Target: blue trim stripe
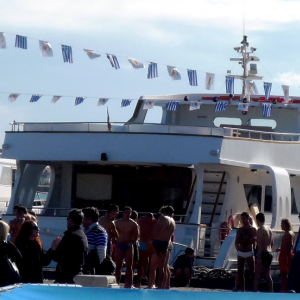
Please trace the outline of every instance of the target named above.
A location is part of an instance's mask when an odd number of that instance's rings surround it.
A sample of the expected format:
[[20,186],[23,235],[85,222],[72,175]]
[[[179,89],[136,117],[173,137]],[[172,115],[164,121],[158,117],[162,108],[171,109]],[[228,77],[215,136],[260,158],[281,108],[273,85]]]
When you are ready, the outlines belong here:
[[63,61],[66,62],[73,63],[72,53],[72,49],[71,46],[63,45],[61,45],[62,49]]
[[23,49],[27,49],[27,37],[25,36],[16,35],[15,43],[15,47],[21,48]]
[[192,86],[198,86],[197,79],[197,74],[196,70],[192,70],[188,69],[187,71],[189,80],[189,84]]
[[234,92],[234,77],[232,76],[226,76],[226,93],[228,94],[232,94],[233,96]]
[[167,110],[172,111],[177,111],[179,103],[179,101],[169,101],[167,105]]
[[81,104],[84,100],[86,98],[82,97],[76,97],[75,102],[75,106]]
[[148,66],[148,70],[147,77],[149,79],[158,77],[158,73],[157,64],[158,63],[150,62]]
[[270,93],[271,93],[272,83],[270,83],[264,82],[263,85],[264,83],[265,98],[265,99],[269,99]]
[[226,102],[217,102],[215,106],[215,110],[214,111],[216,112],[221,111],[225,111],[226,108],[228,103]]
[[114,54],[107,54],[107,58],[108,58],[110,62],[112,67],[116,69],[119,69],[120,68],[117,58]]
[[40,99],[42,95],[37,95],[35,94],[31,96],[30,102],[36,102]]
[[125,107],[130,105],[132,100],[127,99],[123,99],[121,103],[121,107]]

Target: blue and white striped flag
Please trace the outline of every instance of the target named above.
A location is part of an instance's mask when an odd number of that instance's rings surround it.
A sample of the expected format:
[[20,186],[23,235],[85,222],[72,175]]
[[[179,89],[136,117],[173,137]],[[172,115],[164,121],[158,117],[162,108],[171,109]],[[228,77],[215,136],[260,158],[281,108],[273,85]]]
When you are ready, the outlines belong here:
[[116,69],[119,69],[120,68],[117,58],[114,54],[107,54],[107,58],[108,58],[110,62],[112,67]]
[[6,47],[6,43],[5,34],[2,32],[0,32],[0,49],[5,49]]
[[132,100],[128,99],[123,99],[121,103],[121,107],[124,107],[129,106]]
[[149,79],[158,77],[158,73],[157,64],[158,63],[150,62],[148,66],[148,70],[147,77]]
[[270,83],[264,82],[263,85],[264,83],[265,98],[265,99],[269,99],[270,93],[271,93],[272,83]]
[[226,76],[226,93],[228,94],[232,94],[233,96],[234,92],[234,77],[232,76]]
[[173,111],[177,111],[179,103],[179,101],[169,101],[167,105],[167,110]]
[[76,97],[75,102],[75,106],[80,104],[84,101],[85,97]]
[[273,104],[271,103],[263,103],[262,106],[262,112],[263,116],[268,117],[272,116],[271,115],[271,113],[273,106]]
[[225,111],[225,110],[227,106],[228,102],[217,102],[215,106],[215,110],[214,111],[216,112],[221,111]]
[[21,48],[23,49],[27,49],[27,37],[18,35],[16,35],[15,42],[15,47]]
[[188,76],[189,80],[189,84],[192,86],[198,86],[197,79],[197,74],[196,70],[193,70],[187,69]]
[[62,49],[63,61],[66,62],[73,63],[72,53],[72,49],[71,46],[63,45],[61,45]]
[[40,99],[42,95],[39,95],[35,94],[31,96],[30,102],[36,102]]

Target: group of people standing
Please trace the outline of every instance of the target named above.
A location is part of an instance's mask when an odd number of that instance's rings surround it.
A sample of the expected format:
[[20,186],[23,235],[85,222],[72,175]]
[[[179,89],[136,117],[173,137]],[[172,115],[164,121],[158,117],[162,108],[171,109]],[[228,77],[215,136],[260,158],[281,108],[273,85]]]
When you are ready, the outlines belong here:
[[293,249],[295,240],[295,236],[292,230],[292,226],[289,220],[285,218],[281,220],[281,226],[284,233],[281,243],[281,247],[273,250],[272,249],[274,242],[272,230],[265,223],[265,217],[263,213],[258,213],[256,216],[256,221],[258,229],[254,228],[251,224],[252,219],[247,212],[242,212],[241,217],[242,227],[239,228],[236,235],[235,246],[238,253],[238,268],[234,291],[240,290],[245,292],[245,264],[247,263],[249,272],[249,276],[253,284],[253,291],[257,293],[261,277],[264,277],[267,283],[268,289],[269,292],[273,292],[273,282],[270,273],[272,260],[273,256],[272,252],[280,252],[279,257],[279,266],[281,278],[281,292],[288,292],[287,283],[288,274],[293,254]]
[[[45,252],[39,236],[40,231],[36,216],[30,215],[24,207],[16,206],[15,211],[16,218],[10,221],[9,225],[0,220],[0,236],[1,244],[0,249],[18,266],[22,283],[43,283],[42,267],[48,265],[52,260],[57,262],[55,277],[57,283],[74,283],[73,278],[78,274],[90,274],[109,275],[115,272],[117,283],[120,283],[124,259],[126,268],[125,279],[125,288],[133,288],[133,275],[136,267],[138,271],[135,287],[139,288],[147,282],[150,289],[155,286],[156,270],[159,270],[158,288],[166,289],[170,287],[170,277],[169,262],[175,228],[175,222],[173,218],[174,210],[171,206],[163,206],[156,220],[151,212],[139,218],[137,214],[129,207],[125,207],[122,218],[118,219],[119,207],[111,204],[108,209],[106,215],[100,218],[98,208],[90,207],[81,210],[75,209],[70,211],[67,220],[67,229],[62,237],[54,239],[49,250]],[[150,270],[148,280],[147,275],[148,265]],[[9,233],[12,241],[8,242],[8,233]],[[137,216],[132,219],[133,211]]]

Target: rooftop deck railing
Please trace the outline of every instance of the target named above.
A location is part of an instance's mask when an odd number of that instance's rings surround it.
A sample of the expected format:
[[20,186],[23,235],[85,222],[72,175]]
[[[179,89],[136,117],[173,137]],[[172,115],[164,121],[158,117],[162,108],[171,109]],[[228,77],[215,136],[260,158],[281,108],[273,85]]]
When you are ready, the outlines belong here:
[[174,125],[150,123],[135,123],[113,122],[108,124],[107,122],[63,122],[41,123],[31,123],[15,122],[11,123],[12,128],[12,132],[17,132],[21,131],[30,132],[104,132],[112,132],[117,133],[121,132],[128,133],[150,133],[173,134],[199,135],[210,136],[230,137],[248,139],[253,139],[265,141],[288,142],[299,142],[300,138],[300,133],[284,133],[274,132],[228,127],[203,127],[184,125]]

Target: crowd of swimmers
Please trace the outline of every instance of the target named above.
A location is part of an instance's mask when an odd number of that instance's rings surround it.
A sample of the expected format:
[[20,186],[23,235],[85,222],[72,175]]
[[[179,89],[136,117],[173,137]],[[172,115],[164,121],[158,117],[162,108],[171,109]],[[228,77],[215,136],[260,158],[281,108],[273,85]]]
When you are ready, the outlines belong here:
[[[281,227],[284,232],[281,242],[281,247],[271,250],[274,244],[273,233],[269,226],[265,225],[265,217],[263,213],[257,213],[256,218],[257,230],[253,225],[253,220],[247,212],[242,212],[241,217],[242,227],[238,228],[236,234],[235,245],[238,255],[237,259],[238,267],[235,284],[234,291],[245,291],[245,265],[247,264],[248,268],[250,284],[253,288],[254,293],[258,291],[260,281],[262,276],[266,280],[268,291],[273,293],[273,281],[270,272],[274,252],[279,254],[279,266],[281,281],[281,287],[280,292],[284,293],[290,291],[294,291],[299,292],[299,281],[300,271],[299,258],[300,251],[298,243],[299,237],[295,244],[295,235],[292,230],[291,222],[284,217],[281,221]],[[297,255],[293,258],[295,252]]]
[[[42,268],[52,261],[57,262],[55,277],[57,283],[74,283],[73,277],[82,273],[86,274],[105,275],[114,274],[119,285],[121,278],[121,274],[125,263],[125,288],[141,288],[141,285],[146,285],[150,289],[155,288],[170,289],[170,270],[169,263],[175,232],[174,210],[172,206],[162,206],[156,218],[149,212],[138,218],[138,213],[127,206],[123,210],[122,217],[118,218],[120,208],[112,203],[104,216],[100,217],[98,209],[93,207],[70,210],[67,220],[67,229],[62,237],[57,237],[53,241],[49,250],[45,251],[39,235],[40,231],[37,216],[22,206],[14,206],[15,218],[7,224],[0,220],[0,241],[6,246],[6,254],[15,262],[19,269],[22,283],[43,283],[43,277]],[[194,249],[188,248],[185,254],[178,258],[176,274],[177,278],[181,272],[187,279],[187,284],[191,276],[194,256]],[[133,282],[133,276],[136,269],[137,273],[135,284]],[[10,242],[7,241],[10,236]]]

